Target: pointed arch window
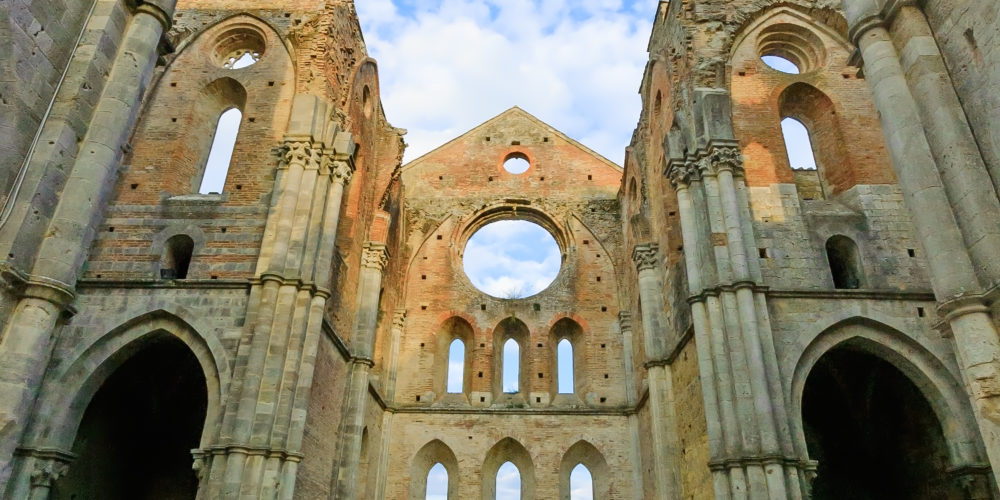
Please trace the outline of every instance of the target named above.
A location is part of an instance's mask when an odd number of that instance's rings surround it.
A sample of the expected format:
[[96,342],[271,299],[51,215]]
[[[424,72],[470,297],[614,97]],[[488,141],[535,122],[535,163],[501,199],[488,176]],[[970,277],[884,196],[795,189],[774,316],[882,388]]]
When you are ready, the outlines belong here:
[[514,463],[508,461],[501,466],[498,470],[496,478],[496,500],[521,500],[521,480],[520,471]]
[[558,381],[558,393],[563,394],[570,394],[575,393],[574,366],[574,359],[573,346],[569,339],[565,338],[559,341],[557,349]]
[[242,113],[240,109],[234,107],[228,109],[221,114],[218,120],[209,156],[205,166],[199,193],[204,194],[221,193],[223,190],[235,147],[242,119]]
[[594,496],[594,491],[593,478],[589,469],[580,462],[573,470],[570,477],[570,500],[593,500]]
[[428,473],[426,483],[426,493],[425,500],[448,500],[448,493],[449,479],[448,472],[445,466],[439,462],[434,465]]
[[502,365],[502,388],[504,393],[515,393],[519,392],[520,357],[520,346],[516,340],[510,338],[503,344]]
[[803,123],[794,118],[786,117],[781,122],[782,131],[790,166],[794,169],[805,170],[816,170],[817,168],[813,146],[809,131]]
[[465,345],[463,341],[459,339],[455,339],[450,343],[448,360],[447,389],[447,393],[460,393],[464,392],[465,361]]

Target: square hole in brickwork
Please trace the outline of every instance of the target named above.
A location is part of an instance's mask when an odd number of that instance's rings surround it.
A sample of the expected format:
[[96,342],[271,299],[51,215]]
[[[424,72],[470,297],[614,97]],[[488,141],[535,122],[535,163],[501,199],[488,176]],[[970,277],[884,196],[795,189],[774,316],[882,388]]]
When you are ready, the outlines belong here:
[[177,83],[175,82],[171,82],[170,87],[177,87]]
[[606,348],[606,344],[602,343],[601,346],[602,349]]
[[544,378],[543,373],[538,373],[538,378],[540,379]]
[[543,143],[544,141],[545,143],[549,142],[549,138],[548,137],[544,137],[543,139]]
[[416,401],[419,402],[421,401],[421,396],[417,395],[419,396],[416,396]]
[[590,244],[589,243],[589,240],[585,240],[587,239],[583,240],[583,244],[586,245]]
[[215,280],[219,279],[218,275],[212,275],[211,274],[210,279]]
[[601,277],[599,276],[597,276],[596,279],[597,282],[601,282]]
[[907,253],[910,258],[915,257],[915,250],[913,249],[907,249]]
[[425,343],[420,343],[420,347],[423,348],[425,345]]
[[759,258],[765,259],[769,257],[767,248],[758,248]]
[[588,175],[587,178],[589,180],[593,180],[592,177],[592,175]]
[[478,372],[478,378],[483,378],[483,372],[479,371],[481,372]]
[[436,239],[438,240],[442,240],[443,238],[443,236],[441,235],[437,235]]
[[[480,397],[480,402],[485,402],[485,397]],[[471,440],[471,435],[470,438]]]
[[607,308],[606,306],[602,306],[601,309],[602,312],[607,312]]
[[235,186],[236,190],[242,190],[243,185],[238,184]]
[[540,397],[536,397],[536,403],[541,403],[541,399]]
[[606,403],[607,399],[606,397],[601,397],[600,399],[600,403]]
[[672,217],[677,215],[675,211],[672,211],[667,214]]
[[742,71],[737,73],[739,74],[738,75],[742,77],[742,76],[746,76],[746,72]]
[[481,310],[484,311],[486,310],[486,304],[481,304]]
[[487,136],[486,138],[485,136],[485,140],[486,142],[490,142],[491,141],[491,137]]
[[541,178],[540,176],[540,181],[544,181],[545,179],[545,178],[543,175]]
[[439,180],[443,180],[443,176],[439,176],[439,178],[438,176]]
[[533,310],[536,311],[536,312],[541,310],[541,305],[538,303],[534,303],[533,306]]
[[255,117],[248,117],[248,121],[251,123],[254,123],[256,119]]
[[227,228],[225,227],[223,227],[220,229],[221,233],[225,233],[227,232]]
[[424,280],[428,279],[427,278],[427,276],[425,275],[421,275],[421,279]]
[[115,232],[115,227],[109,227],[108,230],[108,232]]
[[488,182],[492,182],[493,181],[493,177],[491,176],[489,177],[488,178]]
[[605,379],[608,379],[609,378],[609,374],[605,373],[604,376]]
[[427,310],[427,306],[426,305],[422,305],[421,308],[421,310]]
[[269,81],[268,84],[269,87],[273,87],[275,84],[275,82],[273,81]]
[[520,145],[522,143],[519,141],[511,141],[511,145],[516,146],[516,145]]
[[596,254],[596,258],[600,258],[601,256],[601,254]]
[[130,185],[130,187],[133,191],[134,190],[138,188],[139,184],[134,183]]
[[543,344],[542,343],[538,343],[537,346],[538,348],[542,348],[543,346]]
[[922,307],[918,307],[917,309],[917,313],[918,317],[925,317],[925,309]]
[[177,118],[171,118],[171,122],[174,123],[178,122],[177,121]]

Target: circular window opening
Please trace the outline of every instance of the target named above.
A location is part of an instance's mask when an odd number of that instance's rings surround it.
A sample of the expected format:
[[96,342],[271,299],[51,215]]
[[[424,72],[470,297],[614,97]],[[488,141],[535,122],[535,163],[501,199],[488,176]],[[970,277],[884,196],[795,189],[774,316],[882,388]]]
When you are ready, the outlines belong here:
[[787,59],[780,56],[772,55],[766,55],[761,57],[761,60],[769,67],[777,71],[789,74],[799,74],[800,72],[799,66]]
[[227,30],[217,38],[213,52],[213,56],[219,65],[228,69],[239,69],[251,66],[259,61],[265,51],[266,45],[265,34],[255,27],[248,25],[236,25]]
[[506,299],[517,299],[532,296],[547,288],[556,278],[561,267],[561,249],[552,234],[536,223],[520,220],[504,220],[485,225],[473,234],[466,244],[463,256],[464,271],[476,288],[490,296]]
[[521,174],[527,171],[530,167],[530,163],[525,155],[519,153],[515,153],[508,156],[504,161],[503,168],[508,172],[512,174]]

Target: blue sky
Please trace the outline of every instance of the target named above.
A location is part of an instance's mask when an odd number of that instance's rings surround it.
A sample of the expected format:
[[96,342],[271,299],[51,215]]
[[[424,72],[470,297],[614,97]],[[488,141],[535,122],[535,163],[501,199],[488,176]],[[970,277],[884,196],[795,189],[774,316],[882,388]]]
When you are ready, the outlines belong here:
[[386,114],[392,124],[408,130],[406,160],[412,160],[511,107],[517,105],[616,162],[621,163],[641,108],[638,90],[647,58],[646,47],[658,1],[650,0],[360,0],[356,4],[369,53],[379,61],[380,91]]
[[518,298],[532,296],[548,287],[556,277],[561,266],[561,250],[552,235],[540,226],[531,222],[516,220],[507,220],[488,224],[475,233],[469,240],[463,252],[463,267],[474,286],[492,296],[502,298]]

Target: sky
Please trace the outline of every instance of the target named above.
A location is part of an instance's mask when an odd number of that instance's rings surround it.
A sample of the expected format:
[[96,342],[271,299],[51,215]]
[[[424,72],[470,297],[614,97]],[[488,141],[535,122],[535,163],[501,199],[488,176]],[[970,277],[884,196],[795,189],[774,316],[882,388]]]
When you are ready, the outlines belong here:
[[[496,500],[516,500],[520,498],[520,476],[516,466],[510,462],[505,462],[498,471],[496,481]],[[581,464],[575,467],[571,473],[570,482],[571,500],[593,500],[593,487],[592,474]],[[428,474],[426,496],[426,500],[447,500],[447,490],[448,476],[445,467],[437,463]]]
[[380,93],[387,117],[394,126],[408,129],[405,161],[410,161],[516,105],[621,165],[642,104],[637,92],[648,56],[646,49],[658,0],[359,0],[356,5],[368,51],[379,63]]

